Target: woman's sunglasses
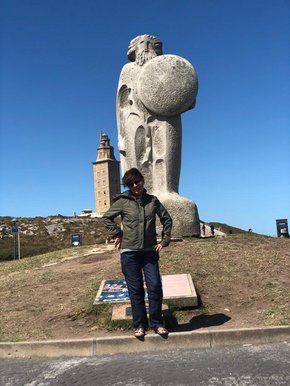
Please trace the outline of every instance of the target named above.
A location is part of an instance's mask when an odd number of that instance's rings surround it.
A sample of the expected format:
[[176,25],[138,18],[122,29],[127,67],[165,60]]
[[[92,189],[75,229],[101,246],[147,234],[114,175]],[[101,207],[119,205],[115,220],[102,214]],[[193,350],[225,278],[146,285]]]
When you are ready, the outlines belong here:
[[137,180],[133,182],[128,183],[127,185],[130,189],[131,188],[135,185],[139,185],[143,180],[141,179],[139,180]]

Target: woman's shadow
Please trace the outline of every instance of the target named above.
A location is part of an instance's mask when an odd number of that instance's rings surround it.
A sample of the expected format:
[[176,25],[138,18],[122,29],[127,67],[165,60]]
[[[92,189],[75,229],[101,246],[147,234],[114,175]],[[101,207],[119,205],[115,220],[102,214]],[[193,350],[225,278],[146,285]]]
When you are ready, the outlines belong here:
[[[205,313],[192,317],[188,323],[178,324],[176,317],[172,313],[170,309],[163,313],[165,323],[170,332],[180,332],[193,331],[202,328],[206,328],[211,327],[218,326],[222,325],[231,320],[231,317],[225,314],[221,313],[212,314]],[[183,310],[196,310],[200,309],[204,307],[201,297],[199,293],[197,293],[198,301],[198,305],[194,307],[184,307]]]
[[177,319],[168,311],[168,318],[164,315],[166,323],[171,332],[181,332],[197,330],[197,329],[223,325],[225,323],[232,319],[229,316],[222,313],[217,313],[212,315],[208,314],[203,314],[192,317],[188,323],[178,324]]

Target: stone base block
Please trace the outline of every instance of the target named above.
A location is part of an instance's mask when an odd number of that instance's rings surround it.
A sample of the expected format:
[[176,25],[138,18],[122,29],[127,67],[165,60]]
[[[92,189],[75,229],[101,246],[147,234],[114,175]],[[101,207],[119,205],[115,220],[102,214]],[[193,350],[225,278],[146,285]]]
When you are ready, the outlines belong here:
[[172,218],[173,222],[172,236],[178,237],[187,236],[193,236],[200,237],[200,223],[197,206],[194,202],[186,198],[181,196],[176,193],[169,193],[163,195],[161,194],[157,195],[162,204],[166,207]]
[[[115,304],[113,307],[112,316],[112,320],[132,320],[132,310],[130,305],[126,304]],[[165,304],[162,305],[162,310],[163,314],[166,314],[168,311],[168,306]],[[148,306],[146,307],[147,311],[147,315],[149,311],[149,310]]]
[[170,304],[179,307],[190,307],[198,305],[198,299],[196,291],[190,274],[176,274],[174,275],[166,275],[162,276],[163,294],[163,298],[165,302],[169,300]]

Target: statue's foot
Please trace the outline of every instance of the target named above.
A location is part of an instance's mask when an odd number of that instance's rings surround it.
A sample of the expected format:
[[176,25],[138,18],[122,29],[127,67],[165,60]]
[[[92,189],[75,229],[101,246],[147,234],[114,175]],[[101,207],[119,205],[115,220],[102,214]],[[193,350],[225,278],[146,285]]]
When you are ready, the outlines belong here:
[[178,237],[187,236],[200,236],[200,223],[197,206],[193,201],[187,198],[183,197],[178,194],[174,192],[158,194],[158,198],[168,211],[172,217],[173,223],[172,236]]

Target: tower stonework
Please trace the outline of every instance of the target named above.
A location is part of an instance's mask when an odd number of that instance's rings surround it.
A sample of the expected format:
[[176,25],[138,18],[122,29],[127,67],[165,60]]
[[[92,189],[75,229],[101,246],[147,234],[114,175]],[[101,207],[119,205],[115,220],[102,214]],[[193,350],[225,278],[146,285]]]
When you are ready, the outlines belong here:
[[102,216],[109,208],[113,201],[113,197],[120,193],[120,176],[119,161],[116,160],[114,154],[114,148],[110,144],[110,140],[107,134],[100,132],[100,144],[97,150],[97,158],[95,162],[93,162],[94,182],[95,203],[96,213],[97,216]]

